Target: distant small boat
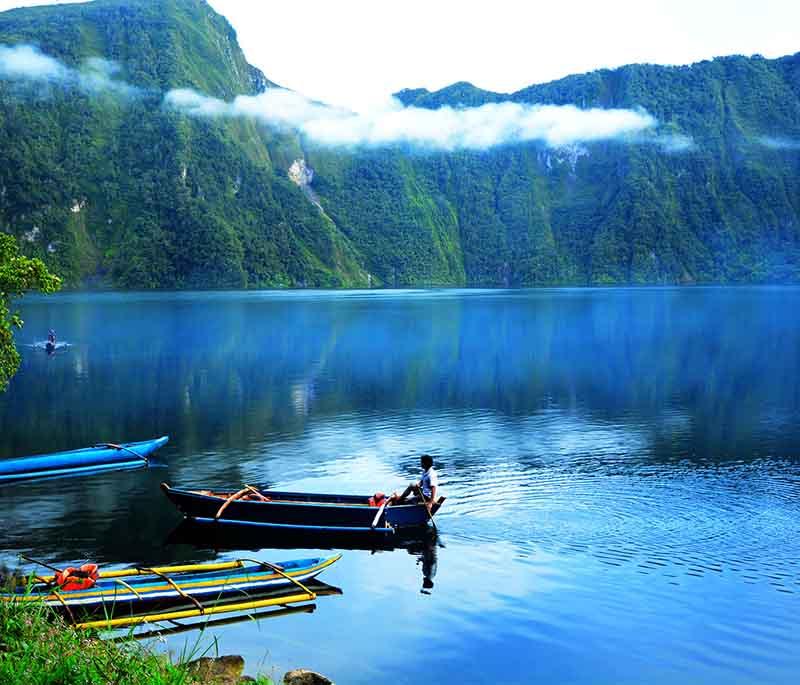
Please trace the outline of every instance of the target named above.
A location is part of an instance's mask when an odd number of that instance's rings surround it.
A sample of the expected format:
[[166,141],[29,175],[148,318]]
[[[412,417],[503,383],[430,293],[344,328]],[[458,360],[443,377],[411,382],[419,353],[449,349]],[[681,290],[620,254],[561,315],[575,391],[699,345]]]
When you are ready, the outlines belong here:
[[47,340],[49,341],[37,341],[26,346],[36,349],[44,350],[49,354],[51,354],[65,350],[71,346],[70,342],[61,341],[55,342]]
[[301,493],[262,490],[249,486],[238,492],[203,489],[191,490],[171,487],[163,482],[161,486],[165,494],[187,518],[205,522],[290,529],[351,532],[373,532],[391,534],[400,528],[424,527],[441,506],[445,498],[441,497],[434,504],[429,515],[425,506],[418,503],[393,504],[388,506],[375,507],[370,496]]
[[76,475],[85,475],[103,471],[140,468],[148,465],[150,455],[169,441],[168,435],[152,440],[119,444],[104,443],[88,448],[20,458],[0,460],[0,484],[10,483],[18,481]]

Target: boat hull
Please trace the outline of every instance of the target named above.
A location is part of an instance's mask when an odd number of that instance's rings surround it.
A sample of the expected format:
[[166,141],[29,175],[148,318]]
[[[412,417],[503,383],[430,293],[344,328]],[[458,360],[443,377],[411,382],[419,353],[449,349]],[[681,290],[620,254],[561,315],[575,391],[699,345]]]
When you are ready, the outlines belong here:
[[298,586],[292,581],[310,581],[339,559],[341,554],[326,558],[319,557],[281,562],[277,564],[292,580],[269,568],[255,564],[243,565],[238,570],[198,571],[158,575],[146,574],[129,578],[101,577],[93,587],[83,590],[59,591],[57,597],[48,586],[35,585],[31,588],[21,587],[15,592],[0,595],[0,599],[21,602],[43,602],[57,609],[69,610],[73,617],[101,613],[106,616],[135,614],[192,605],[194,600],[209,606],[245,598],[277,596],[287,591],[297,592]]
[[0,460],[0,484],[29,480],[75,475],[84,475],[111,470],[123,470],[139,468],[146,466],[148,457],[156,450],[168,442],[168,435],[152,440],[128,443],[113,447],[108,444],[82,449],[28,457]]
[[[246,500],[234,500],[227,503],[224,495],[177,488],[162,484],[165,494],[187,518],[208,523],[212,522],[279,529],[295,529],[313,531],[365,532],[370,531],[391,535],[398,528],[425,527],[429,519],[426,508],[420,504],[393,505],[385,508],[377,524],[372,527],[379,509],[368,504],[368,496],[331,495],[285,492],[264,490],[259,492],[270,501]],[[434,514],[441,504],[441,500],[432,509]]]

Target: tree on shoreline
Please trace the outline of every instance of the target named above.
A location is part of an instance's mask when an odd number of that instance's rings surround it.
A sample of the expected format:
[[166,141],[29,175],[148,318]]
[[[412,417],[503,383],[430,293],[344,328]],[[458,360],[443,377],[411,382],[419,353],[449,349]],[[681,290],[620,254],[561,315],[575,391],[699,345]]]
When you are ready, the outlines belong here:
[[20,358],[14,344],[13,329],[22,327],[23,322],[17,313],[11,310],[11,300],[31,290],[38,290],[45,293],[55,292],[61,285],[61,279],[50,273],[44,263],[39,258],[29,258],[19,255],[19,249],[14,236],[0,232],[0,392],[5,390],[11,378],[19,367]]

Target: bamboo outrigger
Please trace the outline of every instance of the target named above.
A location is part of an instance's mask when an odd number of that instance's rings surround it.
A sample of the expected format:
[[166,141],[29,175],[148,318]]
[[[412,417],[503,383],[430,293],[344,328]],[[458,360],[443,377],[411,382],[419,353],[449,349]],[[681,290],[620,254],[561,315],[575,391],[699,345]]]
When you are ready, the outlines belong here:
[[[245,621],[258,621],[290,615],[304,613],[313,613],[318,606],[314,603],[302,603],[298,605],[288,606],[249,613],[239,612],[239,615],[204,620],[187,623],[181,623],[175,619],[171,619],[168,627],[158,627],[145,632],[136,632],[131,635],[134,639],[144,640],[172,635],[198,630],[204,630],[216,627],[233,624]],[[317,597],[342,594],[342,589],[332,586],[320,581],[314,580],[309,583],[309,587]],[[111,639],[116,640],[128,640],[128,634]]]
[[[137,625],[141,623],[249,610],[314,600],[318,595],[305,584],[339,559],[341,554],[329,557],[293,560],[275,564],[263,561],[244,559],[206,564],[190,564],[145,568],[135,568],[98,572],[94,580],[77,589],[59,588],[55,576],[36,577],[32,585],[20,586],[10,592],[0,594],[0,601],[42,602],[65,613],[71,622],[79,627],[116,627]],[[295,592],[287,596],[286,592],[292,588]],[[103,616],[102,620],[93,618],[99,614]]]
[[228,603],[215,606],[204,607],[151,614],[133,615],[128,617],[103,619],[76,623],[75,627],[85,629],[91,628],[102,629],[113,629],[163,621],[174,620],[225,613],[247,611],[275,605],[286,605],[308,601],[313,601],[318,596],[312,592],[305,592],[282,597],[277,597],[253,601]]

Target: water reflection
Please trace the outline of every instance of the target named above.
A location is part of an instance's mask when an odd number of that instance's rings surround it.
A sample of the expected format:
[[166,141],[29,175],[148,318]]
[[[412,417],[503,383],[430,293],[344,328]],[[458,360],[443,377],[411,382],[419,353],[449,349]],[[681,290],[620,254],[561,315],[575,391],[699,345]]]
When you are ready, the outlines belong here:
[[200,522],[184,518],[170,533],[166,540],[168,545],[190,545],[200,550],[212,550],[218,552],[237,550],[261,551],[265,549],[365,550],[374,553],[404,550],[415,558],[422,574],[422,594],[430,594],[438,568],[438,549],[445,546],[435,528],[426,528],[403,530],[393,535],[376,533],[307,531],[301,530],[293,531],[261,529],[252,530],[244,526]]
[[[462,680],[528,682],[531,674],[555,682],[793,682],[800,665],[794,626],[800,586],[800,546],[796,534],[800,501],[800,289],[790,288],[319,293],[71,294],[48,300],[23,300],[27,332],[56,328],[73,347],[52,357],[24,347],[22,370],[0,401],[0,458],[171,434],[160,456],[167,468],[35,484],[0,493],[0,535],[0,546],[10,558],[17,549],[57,563],[85,560],[150,564],[233,555],[241,549],[262,549],[265,558],[281,558],[286,547],[348,549],[330,579],[346,589],[346,601],[321,605],[313,622],[287,616],[280,636],[269,635],[273,661],[302,663],[344,682],[367,682],[387,672],[400,673],[410,657],[430,659]],[[359,493],[396,490],[418,475],[418,454],[433,453],[447,502],[437,517],[448,547],[418,539],[384,549],[385,541],[237,536],[185,530],[164,540],[181,518],[157,489],[161,480],[191,487],[235,487],[242,483],[292,490]],[[259,660],[264,640],[239,626],[222,626],[215,636]],[[374,622],[374,607],[391,607],[400,618],[386,625]],[[353,671],[351,642],[356,639],[369,669]],[[309,662],[298,643],[319,644]]]
[[168,535],[165,542],[171,545],[190,545],[203,550],[225,551],[244,549],[256,551],[266,549],[364,550],[373,553],[404,549],[413,554],[421,554],[426,547],[436,543],[436,532],[426,528],[400,529],[396,534],[386,534],[377,532],[274,529],[262,527],[255,528],[227,523],[197,521],[184,518]]
[[438,547],[444,547],[435,528],[425,530],[418,544],[411,545],[407,549],[409,553],[417,555],[417,563],[421,567],[422,577],[422,586],[420,592],[423,594],[430,594],[434,587],[434,579],[438,570]]
[[[224,626],[229,626],[246,622],[250,623],[297,614],[311,614],[316,610],[316,603],[297,606],[289,606],[279,609],[251,612],[230,617],[213,619],[205,619],[201,621],[185,622],[143,631],[133,631],[127,630],[121,635],[111,640],[127,643],[131,637],[139,641],[159,640],[194,631],[213,631]],[[318,588],[309,588],[316,592]]]
[[[797,330],[787,312],[800,303],[797,291],[711,290],[703,291],[558,291],[546,293],[452,294],[426,298],[254,298],[232,294],[228,298],[168,295],[127,299],[123,296],[67,296],[59,307],[34,301],[24,305],[28,330],[37,330],[58,316],[60,331],[77,347],[55,359],[27,353],[9,394],[2,398],[0,455],[9,456],[90,444],[101,434],[118,437],[173,432],[193,451],[210,447],[245,448],[254,440],[301,433],[310,421],[359,410],[490,409],[506,416],[539,416],[553,406],[592,421],[646,419],[657,457],[669,458],[681,450],[690,458],[733,458],[743,453],[785,451],[791,443],[780,429],[799,409],[794,385],[775,381],[798,376]],[[36,431],[34,419],[41,410],[41,381],[48,385],[53,431]],[[92,415],[91,423],[77,424],[69,415],[76,404]],[[671,411],[688,412],[681,424],[672,423]],[[185,330],[195,331],[188,345]]]

